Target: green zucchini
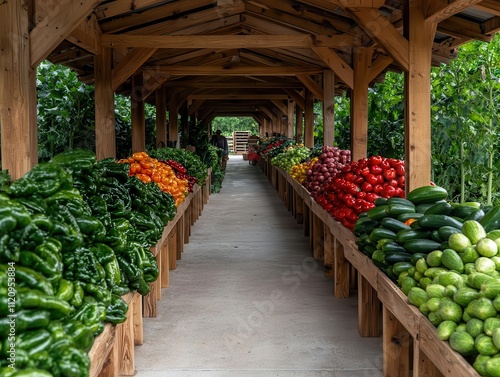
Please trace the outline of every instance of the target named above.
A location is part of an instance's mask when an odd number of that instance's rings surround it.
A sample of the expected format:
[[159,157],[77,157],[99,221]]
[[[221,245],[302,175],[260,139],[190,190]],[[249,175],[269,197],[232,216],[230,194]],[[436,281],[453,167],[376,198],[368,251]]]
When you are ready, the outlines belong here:
[[405,248],[401,245],[400,245],[396,242],[388,242],[390,243],[385,243],[381,248],[381,250],[385,252],[387,255],[387,253],[396,252],[403,253],[407,253]]
[[420,227],[426,229],[438,229],[444,226],[452,226],[461,229],[462,227],[462,222],[458,221],[458,220],[446,215],[434,214],[429,214],[421,217],[417,220]]
[[484,211],[481,209],[477,209],[469,215],[464,218],[463,217],[464,221],[471,220],[480,221],[485,215]]
[[416,212],[424,214],[427,210],[437,204],[444,202],[445,201],[436,201],[438,202],[423,203],[417,204],[415,208]]
[[436,201],[446,199],[448,195],[447,191],[443,188],[438,186],[424,186],[415,189],[409,192],[406,196],[406,198],[415,204],[423,203],[436,202]]
[[407,241],[413,239],[429,239],[431,235],[431,231],[422,229],[410,229],[408,230],[403,230],[398,232],[396,236],[396,240],[398,243],[403,244]]
[[401,230],[407,229],[411,229],[409,226],[398,220],[390,217],[387,217],[382,219],[380,223],[383,227],[393,231],[397,233]]
[[415,266],[418,260],[421,259],[426,259],[427,254],[423,253],[413,253],[415,254],[411,254],[411,263]]
[[388,265],[385,260],[385,253],[381,250],[376,250],[372,255],[372,260],[377,267],[382,268],[380,267],[385,267]]
[[448,240],[451,235],[452,234],[457,233],[461,233],[461,230],[455,227],[451,226],[441,226],[438,231],[441,238],[444,242],[444,240]]
[[[407,259],[406,257],[408,255],[411,259],[411,255],[407,254],[406,255],[406,256],[401,256],[396,255],[394,256],[390,256],[391,260],[393,259],[397,261],[392,263],[393,266],[393,273],[397,276],[399,276],[402,272],[406,271],[413,266]],[[388,256],[386,253],[386,261],[391,264],[391,262],[388,260]]]
[[357,236],[362,234],[364,233],[368,233],[368,234],[379,225],[378,221],[373,220],[367,217],[361,217],[363,218],[358,218],[353,229],[353,233]]
[[397,204],[388,204],[386,208],[386,213],[390,216],[397,216],[404,213],[413,213],[415,212],[415,208],[414,206],[410,206],[399,204],[395,203]]
[[450,215],[453,209],[452,205],[449,203],[445,201],[441,202],[439,202],[426,209],[424,213],[425,215],[432,214]]
[[438,230],[436,229],[431,231],[431,239],[435,241],[440,243],[444,241],[441,237]]
[[409,213],[404,213],[397,216],[397,220],[404,222],[410,219],[417,219],[423,216],[424,215],[423,213],[413,212],[407,212]]
[[367,216],[369,219],[376,220],[380,220],[385,217],[387,216],[386,210],[387,206],[386,204],[378,206],[372,208],[367,212]]
[[478,210],[478,208],[474,206],[463,204],[453,203],[452,205],[453,209],[452,210],[451,215],[454,216],[461,218],[465,218]]
[[374,243],[382,239],[392,239],[392,240],[396,239],[396,233],[388,229],[382,227],[378,227],[373,230],[370,234],[369,239],[371,243]]
[[486,232],[492,231],[492,230],[496,229],[500,229],[500,205],[496,205],[491,208],[483,217],[480,221],[479,221],[484,228]]
[[374,202],[374,205],[378,207],[379,206],[387,204],[387,198],[379,197],[380,198],[376,198]]
[[417,253],[428,253],[435,250],[440,249],[441,245],[440,243],[432,240],[426,239],[410,239],[404,243],[404,246],[407,251],[412,254]]
[[415,206],[412,202],[407,199],[398,197],[392,197],[387,199],[387,203],[385,204],[397,204],[412,207],[414,208]]

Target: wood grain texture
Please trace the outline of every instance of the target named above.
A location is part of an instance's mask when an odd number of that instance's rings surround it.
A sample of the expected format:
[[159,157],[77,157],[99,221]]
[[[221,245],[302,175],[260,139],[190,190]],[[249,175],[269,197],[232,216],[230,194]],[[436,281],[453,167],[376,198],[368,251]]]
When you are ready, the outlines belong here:
[[410,377],[410,349],[411,337],[404,327],[392,313],[391,311],[384,306],[383,311],[383,366],[384,376]]
[[349,277],[350,267],[349,263],[345,257],[344,252],[344,248],[342,244],[336,239],[334,239],[334,297],[338,299],[345,299],[349,298]]
[[129,309],[127,313],[127,320],[123,323],[116,325],[116,341],[115,346],[119,347],[120,362],[119,365],[119,374],[125,376],[133,376],[135,373],[135,363],[134,340],[134,328],[133,309],[132,305],[129,305]]
[[358,331],[361,337],[376,337],[380,336],[381,330],[381,304],[377,296],[377,292],[365,278],[360,274],[358,274]]
[[[110,324],[106,324],[103,331],[95,340],[93,346],[89,352],[89,356],[91,363],[89,373],[89,377],[97,377],[100,373],[106,363],[109,363],[109,356],[112,349],[115,343],[115,327]],[[108,371],[107,377],[112,377],[112,374]]]
[[143,326],[143,297],[137,293],[132,300],[131,304],[132,308],[133,318],[134,345],[141,345],[144,343]]

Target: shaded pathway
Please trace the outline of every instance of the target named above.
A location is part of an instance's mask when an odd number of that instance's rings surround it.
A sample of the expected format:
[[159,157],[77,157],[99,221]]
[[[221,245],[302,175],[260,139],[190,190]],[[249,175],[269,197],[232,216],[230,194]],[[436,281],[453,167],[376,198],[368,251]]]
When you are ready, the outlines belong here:
[[332,281],[324,278],[322,266],[310,257],[308,238],[304,237],[302,228],[286,209],[260,168],[250,165],[239,156],[231,156],[221,192],[211,196],[201,216],[192,229],[192,235],[175,270],[170,273],[170,288],[164,290],[158,309],[158,318],[144,320],[144,344],[136,349],[137,377],[195,377],[204,376],[269,377],[273,376],[300,377],[316,376],[343,377],[377,377],[383,375],[380,371],[382,362],[382,338],[361,338],[357,331],[357,301],[354,296],[347,300],[334,300],[332,292]]

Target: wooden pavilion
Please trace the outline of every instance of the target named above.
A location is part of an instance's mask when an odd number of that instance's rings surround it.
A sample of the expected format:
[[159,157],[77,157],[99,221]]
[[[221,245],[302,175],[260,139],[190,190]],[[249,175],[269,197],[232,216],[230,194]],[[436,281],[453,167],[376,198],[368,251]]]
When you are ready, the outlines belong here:
[[[459,45],[471,40],[489,41],[500,28],[500,0],[140,0],[25,0],[0,2],[0,96],[2,165],[15,179],[27,172],[37,161],[36,90],[36,66],[45,59],[74,68],[83,82],[95,84],[96,112],[96,153],[98,158],[115,157],[114,93],[130,95],[132,100],[132,150],[137,151],[145,149],[144,124],[144,102],[154,103],[157,108],[157,143],[177,141],[178,113],[183,121],[189,116],[209,123],[216,116],[252,116],[259,124],[261,132],[278,132],[293,136],[295,118],[299,132],[304,121],[304,139],[307,146],[313,146],[313,103],[316,99],[324,103],[325,145],[334,145],[334,96],[348,90],[351,97],[351,127],[353,160],[365,157],[367,148],[367,113],[368,87],[382,78],[387,70],[405,72],[405,154],[408,190],[429,183],[431,170],[430,83],[430,67],[453,59]],[[167,109],[170,117],[167,130]]]

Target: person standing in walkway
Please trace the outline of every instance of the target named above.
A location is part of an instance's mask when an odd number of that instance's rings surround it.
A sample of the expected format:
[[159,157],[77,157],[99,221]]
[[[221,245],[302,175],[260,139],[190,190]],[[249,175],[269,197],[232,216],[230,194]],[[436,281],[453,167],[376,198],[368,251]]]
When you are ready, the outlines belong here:
[[221,159],[222,170],[224,171],[226,170],[227,160],[229,159],[228,154],[229,153],[227,139],[221,134],[221,130],[217,130],[215,135],[213,135],[211,142],[211,144],[217,147],[222,150],[222,161]]

